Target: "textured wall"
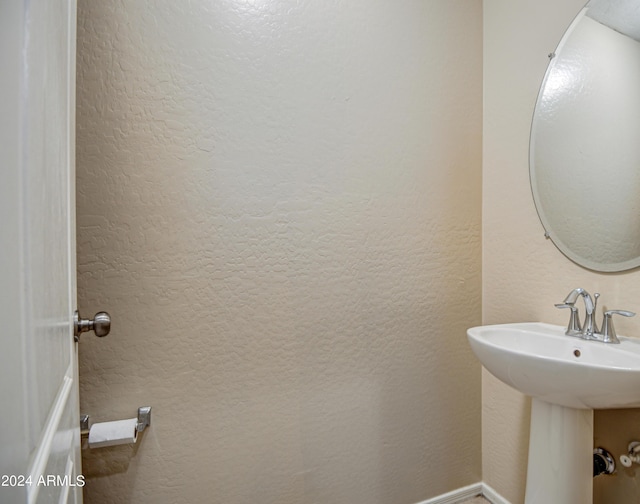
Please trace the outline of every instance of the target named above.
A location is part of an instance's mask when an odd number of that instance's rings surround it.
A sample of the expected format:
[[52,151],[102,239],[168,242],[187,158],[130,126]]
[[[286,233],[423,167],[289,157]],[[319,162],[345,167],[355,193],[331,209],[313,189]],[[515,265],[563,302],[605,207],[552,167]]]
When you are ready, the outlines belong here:
[[[610,307],[640,311],[640,271],[617,274],[600,274],[586,270],[569,261],[545,238],[531,195],[528,174],[528,150],[530,122],[538,90],[548,63],[547,55],[554,50],[566,28],[583,5],[584,0],[544,0],[540,2],[513,2],[509,0],[484,0],[483,233],[483,322],[487,324],[520,321],[542,321],[559,324],[567,323],[567,314],[553,308],[572,288],[580,286],[591,292],[601,292],[602,302]],[[485,372],[483,378],[483,479],[514,504],[523,503],[528,446],[529,401]],[[617,458],[626,448],[627,443],[640,435],[640,413],[637,409],[595,413],[595,443],[611,450]],[[636,488],[637,470],[619,469],[616,477],[595,479],[593,501],[597,504],[619,504],[638,501],[640,494]],[[640,334],[640,318],[616,321],[617,332],[630,336]],[[621,428],[635,423],[636,429]]]
[[466,344],[465,328],[480,323],[481,2],[477,0],[295,2],[255,0],[140,1],[79,1],[78,60],[78,228],[79,306],[84,314],[107,308],[114,318],[112,334],[103,341],[86,336],[80,345],[81,406],[97,420],[131,417],[139,405],[153,405],[153,425],[137,445],[84,453],[87,503],[152,502],[410,504],[480,480],[480,367]]

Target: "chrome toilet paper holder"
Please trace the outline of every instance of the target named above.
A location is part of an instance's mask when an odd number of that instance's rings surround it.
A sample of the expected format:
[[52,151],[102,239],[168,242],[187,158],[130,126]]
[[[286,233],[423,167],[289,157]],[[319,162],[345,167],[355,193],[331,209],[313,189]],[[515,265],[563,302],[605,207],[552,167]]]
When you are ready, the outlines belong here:
[[[151,414],[152,406],[146,406],[144,407],[140,407],[138,408],[136,429],[139,434],[144,431],[146,427],[150,426],[151,422]],[[91,426],[91,421],[89,415],[80,415],[80,423],[81,437],[84,438],[88,437]]]

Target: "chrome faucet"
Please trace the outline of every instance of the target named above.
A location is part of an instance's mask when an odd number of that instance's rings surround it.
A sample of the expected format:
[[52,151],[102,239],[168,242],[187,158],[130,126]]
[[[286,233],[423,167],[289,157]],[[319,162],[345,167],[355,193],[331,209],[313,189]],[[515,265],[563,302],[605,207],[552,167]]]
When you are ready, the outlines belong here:
[[[576,288],[569,293],[562,304],[555,304],[557,308],[571,308],[571,319],[566,334],[573,336],[579,336],[589,340],[593,334],[597,332],[597,328],[594,321],[594,314],[596,306],[590,294],[582,288]],[[585,322],[583,326],[580,322],[578,311],[575,304],[579,296],[583,298],[585,306]],[[596,294],[596,303],[600,294]]]
[[[604,312],[602,331],[599,330],[595,319],[595,314],[599,293],[594,293],[594,298],[585,290],[581,288],[576,288],[570,292],[562,303],[554,305],[558,308],[569,308],[571,312],[570,320],[565,334],[571,336],[576,336],[584,339],[600,341],[606,343],[619,343],[612,320],[612,315],[616,314],[628,317],[635,316],[634,312],[623,310],[609,310]],[[585,306],[585,322],[581,325],[577,307],[574,306],[579,296],[583,298]]]

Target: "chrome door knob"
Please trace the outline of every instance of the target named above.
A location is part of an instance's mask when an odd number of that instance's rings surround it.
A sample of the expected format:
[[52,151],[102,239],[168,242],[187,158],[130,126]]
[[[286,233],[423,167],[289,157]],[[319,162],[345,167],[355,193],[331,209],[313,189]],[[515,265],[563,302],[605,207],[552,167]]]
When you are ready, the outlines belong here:
[[95,314],[93,319],[82,319],[77,310],[74,315],[74,337],[77,342],[80,334],[89,331],[94,331],[95,335],[99,337],[103,337],[109,334],[110,330],[111,320],[110,315],[106,312],[99,312]]

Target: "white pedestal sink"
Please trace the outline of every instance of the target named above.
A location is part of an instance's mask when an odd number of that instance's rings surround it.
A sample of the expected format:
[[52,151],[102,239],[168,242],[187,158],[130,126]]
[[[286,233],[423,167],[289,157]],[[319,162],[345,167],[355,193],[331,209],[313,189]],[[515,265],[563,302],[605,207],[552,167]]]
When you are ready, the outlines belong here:
[[470,328],[467,332],[472,350],[488,371],[508,385],[533,398],[532,407],[525,504],[592,504],[593,438],[593,409],[624,408],[640,407],[640,340],[621,337],[619,345],[584,340],[564,335],[564,327],[540,323],[519,323]]

